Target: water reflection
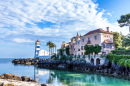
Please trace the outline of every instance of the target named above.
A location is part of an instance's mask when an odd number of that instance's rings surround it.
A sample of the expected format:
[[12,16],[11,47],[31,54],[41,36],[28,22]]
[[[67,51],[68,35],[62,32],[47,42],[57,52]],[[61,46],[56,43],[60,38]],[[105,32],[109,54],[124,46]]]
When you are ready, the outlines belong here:
[[79,73],[67,71],[55,70],[42,69],[38,68],[35,67],[35,79],[37,79],[39,83],[43,83],[50,84],[56,86],[128,86],[130,85],[130,81],[119,79],[114,78],[110,77],[107,77],[95,74],[91,74]]

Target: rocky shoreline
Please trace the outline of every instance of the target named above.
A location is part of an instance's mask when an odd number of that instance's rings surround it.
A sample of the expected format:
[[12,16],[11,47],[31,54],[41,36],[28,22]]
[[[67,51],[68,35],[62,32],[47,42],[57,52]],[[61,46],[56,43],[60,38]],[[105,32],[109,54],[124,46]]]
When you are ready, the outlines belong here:
[[0,75],[0,86],[50,86],[52,85],[42,84],[36,83],[36,81],[31,79],[30,77],[22,76],[20,78],[20,76],[8,73],[4,73],[6,74]]
[[[130,81],[130,68],[117,65],[113,63],[109,62],[107,62],[103,65],[95,65],[88,63],[84,62],[70,61],[56,61],[52,60],[54,61],[50,60],[34,59],[29,60],[28,58],[28,60],[26,59],[27,60],[23,59],[18,59],[11,61],[15,64],[22,64],[29,65],[25,63],[31,62],[30,63],[30,65],[31,65],[35,64],[37,67],[42,68],[56,69],[69,70],[77,71],[81,72],[90,73],[94,73],[103,75],[111,77],[115,77],[116,78],[128,80]],[[23,62],[24,61],[24,64]],[[34,63],[35,62],[37,63]]]

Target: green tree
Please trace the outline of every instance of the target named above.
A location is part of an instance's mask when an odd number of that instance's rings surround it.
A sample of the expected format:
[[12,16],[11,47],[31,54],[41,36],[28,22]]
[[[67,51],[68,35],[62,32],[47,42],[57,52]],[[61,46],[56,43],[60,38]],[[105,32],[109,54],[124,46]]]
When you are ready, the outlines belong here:
[[[52,54],[54,54],[54,50],[55,44],[53,43],[51,43],[51,50]],[[53,53],[52,51],[53,48]]]
[[92,44],[89,48],[89,52],[92,53],[94,52],[94,46]]
[[54,45],[55,49],[55,55],[56,53],[56,44]]
[[63,55],[63,53],[64,49],[62,48],[60,50],[59,48],[59,53],[62,57]]
[[122,45],[126,47],[130,47],[130,35],[129,33],[126,37],[126,38],[123,39],[123,44]]
[[69,48],[70,47],[66,47],[66,54],[69,55],[70,55]]
[[94,47],[94,53],[97,54],[100,52],[101,52],[101,46],[98,45]]
[[129,14],[123,15],[122,15],[118,21],[118,22],[120,25],[120,27],[129,26],[129,32],[130,30],[130,12]]
[[49,46],[49,56],[50,54],[50,50],[52,42],[50,41],[48,41],[46,45]]
[[85,48],[85,55],[89,55],[90,54],[89,47],[86,43]]
[[118,32],[113,32],[113,40],[115,44],[115,48],[118,49],[120,46],[121,48],[122,43],[121,36]]

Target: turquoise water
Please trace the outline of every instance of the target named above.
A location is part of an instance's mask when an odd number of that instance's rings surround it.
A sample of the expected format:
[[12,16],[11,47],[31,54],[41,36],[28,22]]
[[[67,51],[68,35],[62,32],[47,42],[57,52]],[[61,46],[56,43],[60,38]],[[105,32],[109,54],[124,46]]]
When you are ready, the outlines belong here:
[[[91,74],[81,73],[66,71],[56,70],[43,69],[37,68],[33,66],[17,65],[12,64],[11,61],[14,59],[0,59],[0,74],[9,73],[15,74],[21,76],[27,76],[32,78],[33,80],[35,76],[37,80],[38,79],[39,79],[39,83],[44,83],[51,84],[55,86],[130,86],[130,81],[119,79],[118,79],[111,77],[107,77],[95,74]],[[35,69],[35,73],[34,71]]]

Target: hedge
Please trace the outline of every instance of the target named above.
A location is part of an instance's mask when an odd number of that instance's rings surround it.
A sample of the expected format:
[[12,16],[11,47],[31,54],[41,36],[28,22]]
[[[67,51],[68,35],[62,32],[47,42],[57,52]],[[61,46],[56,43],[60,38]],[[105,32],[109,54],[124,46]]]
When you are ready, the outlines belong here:
[[124,55],[130,55],[130,49],[126,50],[114,50],[110,51],[114,54],[121,55],[123,54]]
[[116,63],[121,59],[130,59],[130,55],[119,55],[113,54],[109,54],[108,53],[107,58],[110,62],[115,62]]

